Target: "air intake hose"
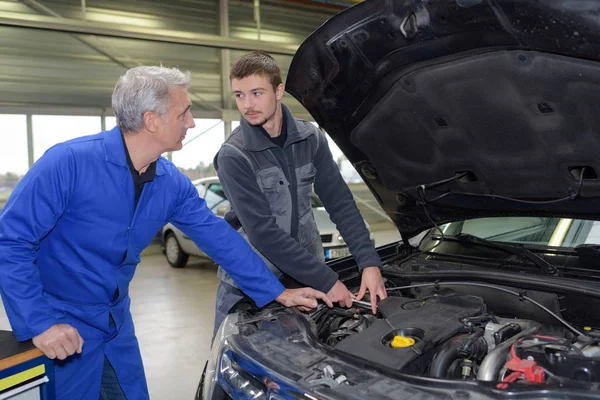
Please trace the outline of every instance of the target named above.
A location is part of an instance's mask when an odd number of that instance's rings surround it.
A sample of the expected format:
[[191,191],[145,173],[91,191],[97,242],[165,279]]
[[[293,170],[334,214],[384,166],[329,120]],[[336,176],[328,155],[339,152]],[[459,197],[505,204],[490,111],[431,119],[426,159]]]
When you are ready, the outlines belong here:
[[487,353],[487,344],[482,336],[483,331],[478,331],[470,336],[462,336],[448,342],[444,346],[433,358],[430,370],[431,377],[443,379],[447,377],[449,368],[456,359],[477,358],[481,358]]

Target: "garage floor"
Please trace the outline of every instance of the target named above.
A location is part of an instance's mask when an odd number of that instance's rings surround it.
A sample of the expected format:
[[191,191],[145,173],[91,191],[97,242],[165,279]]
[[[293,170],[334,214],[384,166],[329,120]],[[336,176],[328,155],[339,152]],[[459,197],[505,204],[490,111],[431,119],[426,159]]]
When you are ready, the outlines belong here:
[[217,286],[216,267],[212,262],[199,259],[191,259],[184,269],[174,269],[167,264],[163,254],[144,255],[131,287],[132,312],[141,349],[151,399],[193,399],[205,362],[208,357],[213,329],[215,300]]

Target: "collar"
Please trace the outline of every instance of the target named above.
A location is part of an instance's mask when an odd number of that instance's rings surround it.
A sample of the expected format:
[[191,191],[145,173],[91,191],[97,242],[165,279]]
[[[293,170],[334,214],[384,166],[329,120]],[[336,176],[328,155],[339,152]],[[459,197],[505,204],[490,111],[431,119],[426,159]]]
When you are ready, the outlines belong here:
[[[103,132],[104,137],[105,155],[106,161],[130,170],[127,161],[127,157],[123,143],[123,136],[118,126],[115,126],[112,130]],[[165,174],[165,165],[164,167],[165,160],[161,156],[156,162],[156,170],[155,175],[158,176]]]
[[[261,132],[261,127],[250,126],[243,116],[240,119],[240,126],[244,149],[250,151],[263,151],[269,148],[276,147],[278,146],[274,143]],[[282,103],[282,113],[285,120],[285,124],[287,131],[287,139],[284,147],[296,142],[304,140],[310,136],[312,133],[301,128],[289,109],[286,105]]]
[[124,136],[122,134],[122,141],[126,156],[127,164],[134,178],[134,182],[146,183],[153,180],[155,176],[156,172],[156,167],[157,161],[150,163],[148,167],[144,172],[140,174],[138,170],[136,170],[131,159],[126,143]]

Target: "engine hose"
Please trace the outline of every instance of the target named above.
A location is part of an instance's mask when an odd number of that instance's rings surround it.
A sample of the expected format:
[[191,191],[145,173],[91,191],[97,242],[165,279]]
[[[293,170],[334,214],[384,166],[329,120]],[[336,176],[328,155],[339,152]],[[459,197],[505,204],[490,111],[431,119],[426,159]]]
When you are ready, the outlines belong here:
[[322,330],[328,321],[330,316],[339,316],[343,317],[352,318],[356,315],[354,311],[350,310],[334,309],[328,309],[321,315],[319,317],[321,320],[317,327],[318,337],[322,332]]
[[448,370],[452,363],[459,358],[480,358],[484,356],[487,350],[487,344],[478,332],[470,336],[462,336],[448,342],[444,346],[433,358],[430,369],[430,376],[436,378],[446,378]]
[[484,335],[484,330],[480,328],[479,328],[470,336],[468,341],[465,344],[463,348],[463,353],[468,354],[469,354],[474,343],[477,339]]
[[446,378],[447,371],[454,360],[457,359],[463,348],[469,340],[469,337],[463,336],[450,341],[438,352],[437,352],[432,361],[430,371],[430,376],[436,378]]
[[536,333],[541,328],[540,324],[532,321],[522,320],[510,320],[510,322],[517,323],[523,330],[518,334],[508,339],[497,346],[491,351],[487,355],[480,366],[477,375],[477,380],[484,381],[497,381],[499,372],[506,361],[506,359],[508,352],[513,344],[522,337]]

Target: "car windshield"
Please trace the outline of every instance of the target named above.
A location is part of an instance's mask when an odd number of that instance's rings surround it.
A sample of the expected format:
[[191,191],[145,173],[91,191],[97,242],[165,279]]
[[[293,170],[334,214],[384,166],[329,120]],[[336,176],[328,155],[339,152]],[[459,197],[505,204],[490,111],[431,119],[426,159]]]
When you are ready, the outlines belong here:
[[[440,227],[445,235],[454,236],[460,234],[468,234],[492,241],[573,248],[579,245],[588,244],[600,244],[600,221],[595,221],[559,218],[523,217],[502,217],[498,218],[485,218],[462,221],[445,224]],[[435,236],[437,230],[431,230]]]

